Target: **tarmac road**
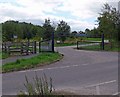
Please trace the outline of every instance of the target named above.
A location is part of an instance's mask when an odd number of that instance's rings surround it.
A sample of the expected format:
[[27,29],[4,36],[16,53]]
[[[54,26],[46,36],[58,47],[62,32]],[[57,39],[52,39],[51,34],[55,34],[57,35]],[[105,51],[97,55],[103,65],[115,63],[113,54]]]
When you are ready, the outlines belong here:
[[[76,50],[71,47],[57,47],[56,50],[63,54],[64,54],[64,58],[60,61],[53,64],[42,67],[41,67],[34,69],[23,71],[8,73],[2,75],[2,84],[3,88],[2,91],[3,95],[11,95],[16,94],[21,90],[25,90],[24,85],[23,85],[25,82],[25,75],[27,75],[30,80],[31,81],[35,75],[35,71],[36,71],[38,76],[43,76],[43,73],[45,73],[49,79],[50,76],[51,78],[52,76],[54,88],[58,90],[61,90],[72,91],[79,95],[81,88],[97,84],[105,83],[106,84],[102,84],[101,89],[102,93],[100,94],[104,95],[104,94],[108,95],[115,94],[117,91],[118,93],[118,83],[117,85],[118,77],[118,53],[116,52],[108,52],[92,51]],[[81,92],[81,94],[88,94],[83,92],[87,92],[93,89],[86,90]],[[102,90],[106,89],[103,92]],[[94,88],[95,90],[95,87],[91,87]]]

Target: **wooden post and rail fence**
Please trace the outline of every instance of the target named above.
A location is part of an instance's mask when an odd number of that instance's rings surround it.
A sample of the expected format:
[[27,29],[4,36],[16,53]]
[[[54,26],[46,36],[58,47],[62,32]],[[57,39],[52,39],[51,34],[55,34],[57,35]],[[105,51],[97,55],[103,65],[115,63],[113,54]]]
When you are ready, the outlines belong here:
[[36,54],[38,51],[38,53],[46,51],[44,52],[49,52],[47,51],[52,52],[54,52],[54,43],[53,42],[55,41],[49,40],[46,40],[37,42],[36,41],[30,42],[29,41],[27,42],[6,42],[2,43],[2,51],[9,54],[9,55],[15,53],[13,54],[18,54],[18,53],[22,55],[24,54],[27,55],[32,54]]
[[10,54],[14,53],[27,54],[25,55],[31,54],[29,53],[35,54],[37,50],[35,49],[37,49],[36,46],[36,41],[32,42],[6,42],[2,43],[2,51],[7,53]]

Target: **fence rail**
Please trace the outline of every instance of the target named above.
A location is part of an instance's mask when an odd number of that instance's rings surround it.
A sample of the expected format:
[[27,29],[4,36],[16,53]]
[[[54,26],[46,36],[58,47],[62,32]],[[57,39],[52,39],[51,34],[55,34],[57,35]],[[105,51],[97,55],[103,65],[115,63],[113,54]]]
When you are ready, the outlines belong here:
[[80,49],[81,47],[94,45],[99,45],[100,49],[103,49],[103,46],[106,45],[110,43],[109,41],[105,40],[104,41],[104,45],[102,43],[102,41],[77,41],[77,49]]
[[52,40],[46,40],[37,42],[36,41],[30,42],[6,42],[2,43],[2,51],[7,53],[10,54],[20,53],[21,54],[26,54],[27,55],[31,53],[33,54],[37,53],[37,49],[39,49],[39,53],[42,52],[53,52],[52,47],[53,47],[52,42]]
[[39,44],[39,52],[44,52],[49,51],[47,52],[52,52],[52,40],[46,40],[44,41],[40,41]]
[[17,53],[17,52],[21,54],[25,54],[24,53],[28,55],[30,53],[36,53],[36,41],[32,42],[6,42],[2,43],[2,51],[8,53],[8,54]]

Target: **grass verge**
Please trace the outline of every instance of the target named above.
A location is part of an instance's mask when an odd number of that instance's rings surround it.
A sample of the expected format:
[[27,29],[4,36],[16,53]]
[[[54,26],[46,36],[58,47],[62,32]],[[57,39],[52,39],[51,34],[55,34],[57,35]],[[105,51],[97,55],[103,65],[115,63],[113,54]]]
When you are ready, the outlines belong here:
[[0,52],[0,59],[5,59],[9,57],[9,54],[2,52]]
[[[88,50],[97,51],[101,51],[102,50],[100,46],[101,45],[93,45],[89,46],[79,47],[79,50]],[[120,50],[118,46],[119,45],[115,45],[111,47],[110,46],[109,44],[108,44],[104,46],[104,51],[111,51],[120,52]]]
[[54,52],[56,53],[47,52],[43,52],[45,53],[41,53],[40,55],[27,59],[24,59],[18,60],[15,62],[4,64],[2,67],[2,71],[3,73],[8,72],[16,71],[28,69],[36,67],[45,65],[50,64],[59,60],[62,59],[62,55],[58,53]]

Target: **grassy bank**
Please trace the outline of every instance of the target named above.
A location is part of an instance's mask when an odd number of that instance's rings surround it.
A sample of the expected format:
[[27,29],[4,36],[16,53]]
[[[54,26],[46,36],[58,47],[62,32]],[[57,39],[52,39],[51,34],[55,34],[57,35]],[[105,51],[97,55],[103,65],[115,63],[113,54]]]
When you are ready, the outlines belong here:
[[8,63],[2,66],[2,72],[8,72],[17,71],[21,70],[28,69],[40,66],[46,65],[52,63],[61,59],[62,57],[62,55],[58,53],[52,53],[48,52],[50,53],[41,53],[40,55],[27,59],[23,59],[15,61],[17,62]]
[[9,54],[2,52],[4,53],[0,52],[0,59],[5,59],[9,57]]
[[[79,47],[79,50],[88,50],[97,51],[101,51],[103,49],[99,46],[101,45],[93,45],[89,46]],[[120,52],[120,49],[118,45],[116,44],[114,44],[111,48],[111,45],[110,44],[106,44],[104,47],[104,51],[111,51]]]

